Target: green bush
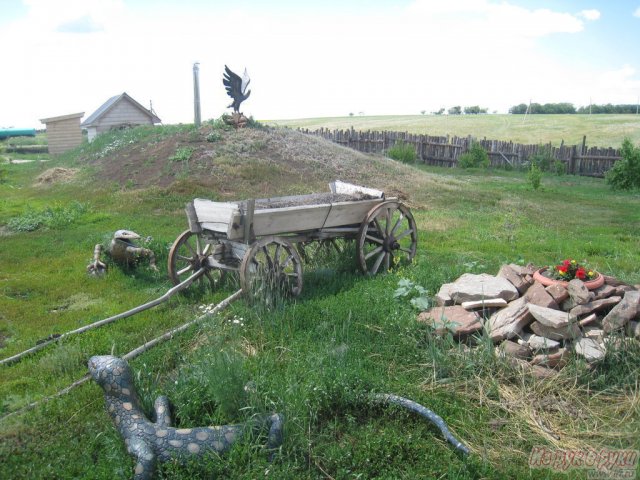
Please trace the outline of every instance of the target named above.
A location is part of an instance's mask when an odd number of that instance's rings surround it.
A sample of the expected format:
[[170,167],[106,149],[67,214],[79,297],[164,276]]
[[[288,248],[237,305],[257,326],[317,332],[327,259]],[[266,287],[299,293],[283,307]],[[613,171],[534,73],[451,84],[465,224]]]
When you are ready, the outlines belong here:
[[473,142],[469,150],[460,156],[458,160],[458,165],[462,168],[475,168],[479,167],[484,168],[488,168],[490,164],[489,156],[484,148],[479,143]]
[[174,155],[168,158],[170,161],[181,162],[190,160],[195,148],[190,147],[178,147]]
[[543,172],[551,171],[552,169],[557,172],[556,166],[556,161],[555,157],[551,153],[551,147],[548,145],[540,145],[536,153],[529,157],[529,164],[534,165]]
[[627,137],[623,142],[621,150],[622,158],[614,163],[613,167],[606,173],[605,178],[606,183],[610,185],[613,190],[625,190],[640,189],[640,147],[635,147]]
[[540,187],[543,173],[541,169],[537,166],[535,164],[531,164],[529,171],[527,175],[528,180],[535,191]]
[[415,162],[417,157],[416,151],[413,145],[402,142],[396,142],[392,147],[387,150],[387,156],[395,160],[407,163]]
[[566,174],[567,167],[565,163],[563,161],[556,159],[553,163],[553,170],[556,175],[560,176]]

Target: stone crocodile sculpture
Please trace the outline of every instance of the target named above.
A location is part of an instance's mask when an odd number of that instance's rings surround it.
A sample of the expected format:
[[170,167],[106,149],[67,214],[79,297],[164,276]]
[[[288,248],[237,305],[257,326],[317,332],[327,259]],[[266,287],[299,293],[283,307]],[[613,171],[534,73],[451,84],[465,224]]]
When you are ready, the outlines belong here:
[[153,422],[146,418],[140,405],[134,385],[131,371],[126,361],[115,356],[93,356],[88,363],[89,370],[93,378],[104,390],[107,411],[124,439],[128,451],[135,459],[134,480],[150,479],[154,477],[157,462],[164,462],[172,458],[198,455],[209,451],[221,454],[228,450],[234,442],[249,432],[268,429],[267,447],[271,458],[282,442],[282,418],[280,414],[266,415],[243,424],[179,429],[171,427],[170,404],[168,398],[164,396],[157,397],[154,405],[155,417]]
[[[137,246],[133,241],[138,240],[142,237],[135,232],[123,229],[115,232],[108,249],[108,253],[117,264],[125,266],[133,265],[142,257],[149,258],[149,266],[152,270],[157,271],[155,255],[153,251],[149,249]],[[87,266],[87,272],[92,275],[101,275],[105,273],[107,269],[107,265],[100,260],[101,253],[103,248],[101,244],[97,244],[94,249],[94,253],[93,262]]]

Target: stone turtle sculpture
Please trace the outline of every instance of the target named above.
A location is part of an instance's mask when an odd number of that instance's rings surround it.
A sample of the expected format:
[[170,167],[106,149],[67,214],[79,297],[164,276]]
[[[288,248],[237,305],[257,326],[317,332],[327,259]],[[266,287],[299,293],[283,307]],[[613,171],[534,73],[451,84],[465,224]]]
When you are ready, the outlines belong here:
[[155,418],[153,422],[148,419],[143,412],[135,390],[131,371],[126,361],[114,356],[95,356],[90,358],[88,365],[92,377],[104,391],[107,410],[117,428],[124,439],[128,451],[135,459],[134,480],[153,479],[157,462],[164,462],[172,458],[199,455],[208,451],[221,454],[227,451],[233,443],[247,433],[268,429],[267,447],[271,457],[282,443],[282,432],[283,420],[280,414],[267,415],[253,419],[243,424],[178,429],[171,426],[170,405],[168,398],[160,395],[154,403]]

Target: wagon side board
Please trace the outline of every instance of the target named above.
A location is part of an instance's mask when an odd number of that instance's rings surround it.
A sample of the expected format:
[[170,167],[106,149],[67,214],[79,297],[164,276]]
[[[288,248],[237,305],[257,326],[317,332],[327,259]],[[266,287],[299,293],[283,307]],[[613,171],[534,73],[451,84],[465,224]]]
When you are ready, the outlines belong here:
[[[253,230],[256,236],[273,235],[308,231],[341,226],[358,225],[362,222],[371,208],[385,201],[382,197],[374,199],[327,204],[295,206],[280,208],[255,210],[253,220]],[[239,240],[243,238],[242,215],[239,211],[233,218],[229,225],[227,236],[228,240]]]

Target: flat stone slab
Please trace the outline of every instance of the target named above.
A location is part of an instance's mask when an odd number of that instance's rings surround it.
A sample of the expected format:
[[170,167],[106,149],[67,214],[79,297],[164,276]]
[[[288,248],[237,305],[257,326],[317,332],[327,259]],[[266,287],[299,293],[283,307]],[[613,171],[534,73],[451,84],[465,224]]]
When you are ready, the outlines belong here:
[[523,328],[531,322],[533,318],[529,311],[525,298],[521,297],[516,300],[509,303],[507,307],[493,314],[485,323],[485,328],[494,342],[512,338],[519,334]]
[[576,354],[581,356],[585,358],[588,362],[594,362],[603,359],[605,355],[606,351],[604,346],[600,344],[595,340],[591,338],[582,337],[574,343],[574,349]]
[[530,363],[533,365],[539,365],[548,367],[553,368],[561,368],[565,366],[568,361],[569,353],[568,349],[564,348],[559,348],[558,350],[551,353],[539,354],[534,357]]
[[616,291],[616,288],[612,286],[605,283],[600,287],[596,289],[592,290],[592,292],[594,295],[594,300],[598,300],[609,297],[614,295]]
[[472,301],[462,302],[461,306],[467,310],[471,310],[487,308],[499,308],[506,307],[508,304],[506,300],[501,298],[497,299],[493,299]]
[[544,325],[538,321],[533,321],[530,325],[531,330],[537,335],[558,341],[569,339],[573,339],[579,337],[581,333],[579,326],[575,323],[571,323],[564,327],[555,328]]
[[607,333],[623,328],[627,323],[640,314],[640,291],[626,291],[624,296],[620,302],[607,314],[603,320],[603,328],[606,334]]
[[546,351],[555,349],[561,346],[559,342],[548,338],[533,334],[527,334],[523,338],[517,342],[519,343],[528,345],[530,349],[534,351]]
[[471,274],[467,273],[458,278],[452,285],[450,295],[455,304],[461,304],[461,302],[491,299],[502,298],[508,302],[517,299],[519,296],[518,289],[506,279],[486,274]]
[[435,328],[436,334],[443,335],[450,331],[457,338],[465,337],[482,329],[482,324],[478,315],[474,312],[468,311],[461,306],[445,306],[443,307],[436,307],[426,312],[422,312],[418,317],[419,321],[427,323]]
[[559,328],[567,327],[573,317],[572,317],[566,312],[538,306],[529,303],[528,307],[531,314],[537,321],[546,326],[558,329]]
[[554,298],[545,288],[542,284],[538,282],[534,282],[525,293],[525,297],[529,303],[547,308],[556,309],[556,311],[559,307],[558,304]]
[[557,304],[560,304],[568,298],[569,298],[569,294],[566,288],[560,284],[554,284],[544,288],[553,298]]
[[496,346],[495,350],[497,355],[501,357],[505,356],[518,358],[523,359],[527,359],[531,358],[532,353],[528,346],[529,345],[522,345],[518,343],[511,340],[505,340]]
[[437,307],[438,306],[448,306],[453,305],[453,300],[451,297],[451,289],[454,283],[446,283],[441,286],[438,292],[435,297]]
[[508,265],[502,265],[497,275],[499,277],[505,278],[507,280],[517,289],[520,294],[523,294],[529,288],[530,284],[525,278],[525,274],[520,272],[524,271],[522,268],[513,264]]
[[590,292],[586,287],[583,281],[579,279],[574,279],[569,281],[567,289],[570,297],[575,305],[580,305],[588,302],[591,298]]
[[572,308],[569,312],[571,316],[578,317],[583,315],[587,315],[592,313],[617,304],[622,300],[622,297],[616,296],[612,296],[610,297],[591,301],[581,305]]

